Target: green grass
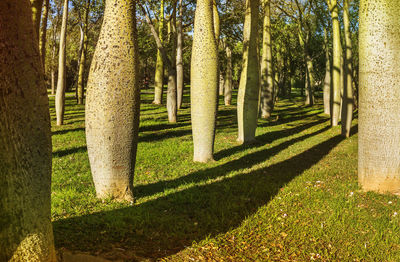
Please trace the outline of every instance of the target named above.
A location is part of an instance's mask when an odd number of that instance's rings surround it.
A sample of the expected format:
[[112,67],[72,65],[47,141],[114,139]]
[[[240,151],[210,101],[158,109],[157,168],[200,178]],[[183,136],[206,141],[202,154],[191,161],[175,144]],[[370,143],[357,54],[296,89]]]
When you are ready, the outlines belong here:
[[313,259],[324,261],[400,261],[400,219],[396,212],[400,212],[400,200],[394,196],[360,192],[357,183],[357,120],[354,121],[353,136],[345,141],[339,136],[340,128],[330,128],[328,118],[322,114],[321,105],[303,107],[300,99],[280,100],[270,121],[260,120],[257,132],[257,143],[244,147],[236,142],[236,111],[234,106],[220,106],[215,148],[216,161],[208,164],[192,163],[192,143],[190,121],[190,111],[187,96],[177,124],[168,124],[165,108],[152,105],[151,94],[143,94],[142,99],[141,123],[135,179],[135,205],[96,199],[86,150],[84,124],[84,106],[77,106],[72,97],[67,97],[66,125],[59,127],[54,126],[54,98],[50,98],[52,119],[53,153],[52,217],[57,248],[90,253],[112,259],[134,261],[146,258],[178,261],[203,260],[228,261],[263,261],[267,260],[286,261],[308,261]]

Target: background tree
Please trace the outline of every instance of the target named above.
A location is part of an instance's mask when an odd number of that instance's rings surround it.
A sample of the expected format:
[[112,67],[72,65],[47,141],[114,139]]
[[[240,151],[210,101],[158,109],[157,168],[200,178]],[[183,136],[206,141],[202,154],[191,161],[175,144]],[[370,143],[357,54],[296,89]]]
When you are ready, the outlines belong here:
[[[157,58],[155,76],[155,83],[154,99],[153,103],[159,105],[163,104],[162,103],[163,90],[164,74],[164,65],[162,55],[160,50],[157,50]],[[159,23],[159,31],[158,35],[162,45],[164,41],[164,0],[160,1]]]

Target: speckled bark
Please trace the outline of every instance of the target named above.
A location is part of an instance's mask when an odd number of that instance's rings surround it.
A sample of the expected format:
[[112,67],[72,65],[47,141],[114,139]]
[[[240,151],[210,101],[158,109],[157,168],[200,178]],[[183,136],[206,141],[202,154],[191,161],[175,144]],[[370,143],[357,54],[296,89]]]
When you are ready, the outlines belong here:
[[110,196],[118,200],[124,200],[133,201],[133,183],[138,135],[140,99],[138,76],[138,55],[136,33],[135,0],[122,1],[118,0],[107,0],[106,4],[103,24],[89,74],[86,104],[86,134],[88,151],[91,169],[98,197],[103,198]]
[[238,141],[245,143],[255,140],[255,134],[257,126],[259,90],[259,63],[257,47],[258,39],[258,20],[259,0],[246,0],[246,10],[244,26],[244,41],[243,64],[239,87],[238,98]]
[[44,76],[41,64],[36,34],[32,22],[30,5],[28,0],[1,0],[0,6],[0,150],[0,261],[55,261],[55,254],[50,214],[51,176],[51,151],[50,122],[47,93],[44,83]]
[[59,52],[58,77],[56,94],[55,99],[56,116],[57,120],[56,121],[57,125],[63,125],[64,120],[65,102],[66,80],[66,35],[67,31],[68,9],[68,0],[64,0],[63,14],[61,31],[60,35]]
[[328,115],[330,115],[331,109],[331,87],[332,83],[331,78],[331,66],[328,41],[327,29],[325,27],[324,29],[324,42],[325,46],[326,66],[324,82],[323,93],[324,109],[324,113]]
[[177,26],[177,54],[176,58],[177,82],[177,108],[180,109],[182,105],[183,99],[184,82],[183,61],[183,0],[179,0],[179,14]]
[[42,64],[44,71],[45,69],[46,47],[47,28],[48,18],[49,8],[50,10],[49,0],[45,0],[43,7],[42,24],[40,30],[40,39],[39,45],[41,57]]
[[350,27],[349,6],[348,0],[344,0],[343,20],[344,22],[345,48],[344,66],[343,75],[344,79],[343,86],[343,101],[341,117],[342,121],[342,135],[346,137],[350,137],[350,133],[353,116],[354,101],[353,92],[353,82],[352,51],[352,44]]
[[339,121],[340,113],[340,103],[341,97],[340,93],[341,85],[341,62],[342,56],[341,52],[340,29],[340,24],[338,14],[338,9],[337,0],[327,0],[329,7],[332,19],[333,37],[333,61],[332,86],[332,107],[331,118],[332,126],[337,126]]
[[194,149],[194,161],[201,162],[207,162],[213,160],[213,152],[216,122],[217,101],[218,65],[218,58],[217,45],[214,31],[213,14],[213,0],[197,0],[194,28],[191,68],[191,113],[193,137]]
[[77,100],[78,104],[83,104],[84,102],[84,81],[85,69],[87,52],[88,42],[88,22],[90,7],[90,0],[87,0],[86,6],[85,9],[84,25],[83,32],[84,32],[83,39],[83,46],[79,63],[78,81],[77,90]]
[[260,113],[262,118],[269,118],[271,115],[273,107],[273,85],[272,62],[272,57],[271,34],[270,9],[270,0],[263,0],[264,10],[263,38],[263,44],[262,51],[263,49],[261,64],[261,82],[260,105]]
[[231,105],[232,97],[232,72],[232,51],[229,45],[227,45],[226,48],[227,64],[225,77],[224,88],[224,100],[226,106]]
[[[160,105],[162,104],[163,93],[164,75],[164,63],[160,49],[159,51],[158,49],[157,53],[155,77],[155,84],[154,99],[153,104]],[[162,44],[164,39],[163,35],[164,27],[164,0],[160,0],[160,13],[159,30],[159,34],[158,34]]]
[[41,19],[42,10],[43,0],[30,0],[31,4],[32,16],[33,23],[35,30],[35,36],[34,36],[37,41],[39,41],[39,34]]
[[359,163],[358,168],[360,185],[366,191],[390,192],[396,194],[400,194],[400,95],[400,22],[399,18],[400,10],[400,2],[396,0],[360,0],[360,29],[359,33],[360,41],[359,51],[360,59],[360,91],[359,124]]

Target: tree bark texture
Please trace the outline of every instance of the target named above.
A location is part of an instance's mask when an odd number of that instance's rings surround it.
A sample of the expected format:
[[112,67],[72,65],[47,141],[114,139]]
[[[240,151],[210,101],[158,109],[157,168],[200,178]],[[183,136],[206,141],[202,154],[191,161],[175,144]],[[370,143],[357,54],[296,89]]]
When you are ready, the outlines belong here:
[[[157,52],[156,66],[155,77],[155,88],[154,99],[153,104],[160,105],[162,104],[163,93],[164,71],[164,64],[161,52],[159,49]],[[164,27],[164,0],[160,0],[160,13],[159,30],[159,34],[158,34],[162,45],[164,39],[163,35]]]
[[83,47],[81,53],[81,57],[79,63],[78,79],[77,92],[77,102],[82,105],[84,102],[84,81],[85,69],[87,52],[88,44],[88,21],[90,9],[90,0],[87,0],[86,7],[85,7],[83,35]]
[[360,90],[359,125],[359,158],[358,162],[359,182],[365,191],[389,192],[400,195],[400,102],[400,22],[399,18],[400,8],[400,2],[396,0],[360,0],[360,29],[359,33],[360,41],[359,51],[360,59]]
[[191,114],[194,150],[194,161],[199,162],[207,162],[213,160],[213,153],[216,123],[218,86],[218,55],[217,44],[214,30],[213,13],[213,0],[197,0],[197,4],[195,16],[193,43],[192,51],[191,74]]
[[66,80],[66,40],[68,13],[68,0],[64,0],[63,14],[61,31],[60,35],[59,52],[58,77],[56,95],[55,99],[56,117],[57,118],[56,122],[58,126],[63,125],[64,121],[65,102]]
[[243,66],[240,80],[238,96],[238,141],[244,143],[255,140],[255,134],[257,126],[259,90],[259,63],[257,47],[258,39],[258,20],[259,0],[246,0],[246,10],[244,26],[244,39],[243,62]]
[[183,101],[184,81],[183,60],[183,0],[179,0],[179,13],[177,27],[177,54],[176,58],[177,82],[177,107],[179,110],[182,106]]
[[105,7],[104,20],[90,70],[88,82],[86,105],[86,135],[89,158],[97,196],[101,198],[111,197],[115,199],[133,201],[133,182],[137,147],[139,123],[140,95],[138,69],[138,57],[135,9],[136,1],[132,0],[121,1],[117,0],[108,0]]
[[44,75],[41,62],[36,33],[33,26],[31,15],[31,7],[28,1],[22,0],[1,0],[0,6],[0,150],[0,261],[56,261],[51,220],[51,206],[50,202],[51,190],[51,138],[49,108],[47,93],[44,82]]
[[177,47],[176,26],[177,23],[176,18],[176,10],[177,2],[175,1],[172,7],[175,13],[173,13],[169,24],[171,29],[170,31],[169,38],[172,48],[172,52],[170,64],[168,70],[168,78],[167,101],[167,105],[168,119],[170,123],[177,123],[177,86],[176,79],[177,75],[176,70],[176,51]]
[[39,33],[41,20],[42,8],[43,4],[43,0],[30,0],[31,4],[32,16],[33,23],[35,30],[35,36],[34,36],[38,44],[39,38]]

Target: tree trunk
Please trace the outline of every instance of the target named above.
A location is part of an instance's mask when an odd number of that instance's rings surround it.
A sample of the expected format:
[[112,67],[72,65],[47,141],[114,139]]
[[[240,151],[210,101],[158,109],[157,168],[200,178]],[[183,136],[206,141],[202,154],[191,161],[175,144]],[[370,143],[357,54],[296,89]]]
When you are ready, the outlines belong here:
[[30,0],[31,4],[32,16],[33,24],[35,31],[35,38],[38,44],[39,38],[39,33],[41,20],[42,8],[43,4],[43,0]]
[[177,26],[177,56],[176,60],[177,80],[177,106],[179,110],[182,106],[183,98],[184,83],[183,62],[183,0],[179,0],[179,16]]
[[271,34],[270,9],[270,0],[263,0],[264,8],[264,14],[263,37],[263,51],[261,65],[261,84],[260,105],[260,109],[261,117],[266,119],[270,117],[273,109],[273,86],[272,63],[272,57]]
[[325,49],[326,63],[326,67],[325,74],[323,91],[324,109],[324,113],[328,115],[332,114],[331,113],[331,87],[332,83],[331,78],[331,65],[329,51],[329,50],[327,30],[324,26],[324,39]]
[[345,47],[344,70],[344,77],[343,96],[342,119],[342,135],[346,137],[350,137],[351,123],[352,125],[354,103],[353,90],[353,73],[352,58],[352,44],[350,28],[349,7],[348,0],[344,0],[344,8],[343,15],[345,38]]
[[177,93],[176,76],[177,78],[176,69],[176,51],[177,47],[176,26],[177,22],[176,21],[176,7],[177,3],[176,0],[173,4],[172,9],[175,10],[172,16],[170,23],[171,30],[169,40],[170,38],[172,48],[171,63],[170,68],[168,68],[168,79],[167,102],[167,106],[168,118],[170,123],[177,123]]
[[107,0],[105,10],[103,23],[90,71],[88,83],[86,106],[86,134],[89,158],[97,195],[100,198],[112,197],[118,200],[124,200],[133,201],[133,183],[139,127],[140,91],[138,71],[138,57],[135,0],[120,1],[116,0]]
[[[163,93],[164,71],[164,62],[160,50],[158,50],[157,53],[156,67],[155,78],[155,88],[154,99],[153,104],[160,105],[162,104]],[[159,30],[159,34],[158,34],[162,45],[164,40],[163,36],[164,26],[164,0],[160,0],[160,13]]]
[[259,90],[259,63],[257,47],[258,39],[258,20],[259,0],[246,0],[246,12],[244,26],[244,39],[243,62],[243,67],[239,86],[238,99],[238,141],[245,143],[255,140],[255,134],[257,126]]
[[16,0],[1,0],[0,5],[0,128],[0,219],[1,223],[0,238],[0,261],[56,261],[51,220],[51,139],[49,107],[37,39],[31,19],[31,8],[28,1]]
[[199,162],[207,162],[213,160],[213,153],[216,123],[218,82],[218,53],[216,39],[214,29],[213,0],[197,0],[197,4],[195,16],[191,69],[191,110],[192,126],[194,149],[194,161]]
[[90,0],[87,0],[87,4],[85,9],[85,13],[83,33],[84,33],[83,38],[83,46],[79,63],[78,81],[77,90],[77,100],[78,104],[83,104],[84,102],[84,81],[85,69],[86,59],[88,44],[88,21],[90,9]]
[[341,52],[340,29],[340,25],[338,13],[338,9],[337,0],[327,0],[331,14],[332,19],[333,37],[333,67],[332,80],[333,84],[332,87],[333,89],[331,118],[332,126],[337,126],[339,121],[340,113],[340,102],[341,98],[340,93],[341,81],[340,77],[341,71],[341,59],[342,55]]
[[64,119],[65,101],[66,79],[66,35],[67,31],[68,9],[68,0],[64,0],[63,14],[61,31],[60,35],[59,56],[58,75],[57,88],[55,102],[56,113],[57,123],[58,126],[63,125]]
[[55,69],[57,48],[56,47],[57,39],[57,35],[56,35],[59,22],[60,12],[60,2],[57,6],[57,10],[56,19],[55,17],[53,21],[52,44],[52,48],[51,67],[51,94],[54,95],[55,95]]
[[45,0],[43,7],[42,26],[41,24],[40,35],[40,40],[39,45],[41,57],[41,61],[43,66],[44,71],[45,71],[45,67],[46,49],[46,41],[47,31],[48,15],[50,7],[49,2],[49,0]]
[[399,65],[400,43],[400,22],[399,18],[400,8],[400,2],[396,0],[360,0],[360,29],[359,33],[360,45],[359,49],[360,59],[360,78],[359,137],[359,159],[358,163],[359,181],[365,191],[389,192],[399,195],[400,191],[400,105],[400,69]]
[[227,106],[231,105],[232,97],[232,88],[233,90],[232,83],[232,58],[232,52],[230,47],[228,43],[226,47],[227,65],[225,78],[224,91],[224,101]]
[[[213,16],[214,30],[217,46],[217,52],[219,52],[220,36],[220,19],[217,4],[216,0],[213,0]],[[222,96],[223,94],[223,85],[221,85],[221,76],[219,62],[218,64],[218,77],[217,86],[218,94]],[[217,107],[219,102],[217,99]]]
[[309,55],[308,53],[306,56],[306,60],[307,70],[306,68],[307,75],[306,80],[307,78],[306,86],[307,84],[306,93],[306,100],[305,104],[311,106],[315,105],[314,104],[314,97],[313,90],[315,85],[314,76],[314,71],[312,59]]

